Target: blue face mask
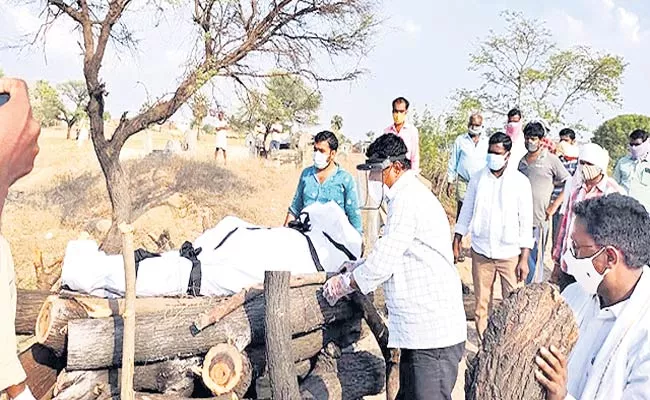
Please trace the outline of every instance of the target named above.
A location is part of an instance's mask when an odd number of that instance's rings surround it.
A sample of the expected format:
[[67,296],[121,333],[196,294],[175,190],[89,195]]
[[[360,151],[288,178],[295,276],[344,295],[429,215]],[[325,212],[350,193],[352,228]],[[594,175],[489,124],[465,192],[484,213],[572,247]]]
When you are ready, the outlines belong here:
[[504,154],[498,154],[488,153],[487,156],[487,165],[490,170],[494,171],[498,171],[502,169],[506,164],[506,155]]

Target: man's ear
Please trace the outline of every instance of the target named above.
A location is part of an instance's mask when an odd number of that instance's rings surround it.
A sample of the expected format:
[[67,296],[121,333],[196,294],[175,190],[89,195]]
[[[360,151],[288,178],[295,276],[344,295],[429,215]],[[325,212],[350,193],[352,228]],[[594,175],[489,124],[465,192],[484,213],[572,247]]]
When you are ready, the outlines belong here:
[[615,248],[611,247],[606,247],[605,252],[606,261],[608,266],[611,267],[618,264],[621,259],[623,256],[619,250]]

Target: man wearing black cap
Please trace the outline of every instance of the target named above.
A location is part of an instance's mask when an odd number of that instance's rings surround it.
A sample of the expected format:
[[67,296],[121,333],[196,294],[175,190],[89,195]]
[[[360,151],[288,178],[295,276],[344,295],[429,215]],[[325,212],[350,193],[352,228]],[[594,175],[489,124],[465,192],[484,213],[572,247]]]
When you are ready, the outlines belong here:
[[[360,184],[375,201],[376,208],[385,196],[387,200],[388,216],[383,235],[377,242],[367,258],[328,280],[323,289],[325,297],[332,306],[342,297],[357,290],[367,294],[383,284],[389,317],[389,347],[401,349],[400,372],[400,389],[396,399],[449,399],[457,378],[458,366],[463,356],[466,337],[466,326],[460,277],[454,266],[449,223],[445,212],[439,201],[417,178],[406,155],[407,149],[402,139],[393,134],[385,134],[371,144],[366,154],[368,160],[357,168],[367,173],[368,184]],[[361,202],[368,204],[361,187]],[[384,194],[384,185],[388,188]]]

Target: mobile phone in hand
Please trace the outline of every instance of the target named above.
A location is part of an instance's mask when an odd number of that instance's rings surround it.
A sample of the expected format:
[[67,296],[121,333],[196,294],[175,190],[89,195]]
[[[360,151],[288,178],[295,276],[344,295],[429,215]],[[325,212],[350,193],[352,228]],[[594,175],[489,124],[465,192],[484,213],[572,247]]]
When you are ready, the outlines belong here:
[[1,106],[8,102],[10,97],[8,93],[0,93],[0,106]]

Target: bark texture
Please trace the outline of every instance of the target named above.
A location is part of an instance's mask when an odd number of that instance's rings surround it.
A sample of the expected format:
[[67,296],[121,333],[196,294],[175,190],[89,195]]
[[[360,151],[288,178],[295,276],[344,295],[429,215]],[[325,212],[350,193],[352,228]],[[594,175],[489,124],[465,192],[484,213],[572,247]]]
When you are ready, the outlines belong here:
[[34,334],[37,318],[40,310],[45,300],[51,293],[43,290],[34,290],[18,289],[17,292],[16,318],[15,323],[15,334],[28,335]]
[[68,321],[74,319],[87,318],[88,314],[82,305],[76,302],[65,303],[58,300],[58,296],[52,295],[45,300],[42,306],[38,316],[35,335],[38,342],[50,348],[58,356],[64,355],[67,341],[67,337]]
[[546,399],[544,389],[535,379],[534,372],[537,368],[534,359],[539,353],[539,348],[553,345],[568,354],[574,346],[578,336],[578,329],[571,310],[555,287],[547,283],[530,285],[514,292],[496,308],[490,319],[483,344],[478,354],[473,360],[466,373],[465,391],[467,400],[513,400],[517,399],[536,400]]
[[58,371],[63,368],[61,360],[55,357],[53,353],[47,348],[38,344],[34,344],[19,355],[19,360],[27,376],[26,383],[30,388],[34,396],[38,399],[50,399],[56,381]]

